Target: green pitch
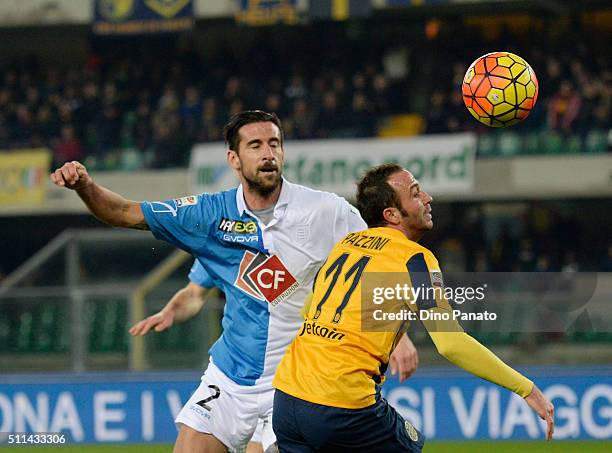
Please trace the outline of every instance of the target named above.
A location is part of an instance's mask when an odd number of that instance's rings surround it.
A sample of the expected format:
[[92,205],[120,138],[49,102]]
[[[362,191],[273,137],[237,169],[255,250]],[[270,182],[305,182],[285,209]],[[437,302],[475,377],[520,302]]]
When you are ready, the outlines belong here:
[[[455,442],[432,442],[426,444],[424,453],[515,453],[519,451],[534,453],[608,453],[612,451],[612,442],[581,441],[575,442],[564,441],[560,442],[491,442],[487,441]],[[59,447],[21,447],[10,448],[4,446],[0,447],[0,452],[31,453],[59,450],[63,452],[86,453],[138,453],[142,452],[151,453],[170,453],[173,445],[165,444],[151,444],[117,445],[104,444],[92,446],[87,445]]]

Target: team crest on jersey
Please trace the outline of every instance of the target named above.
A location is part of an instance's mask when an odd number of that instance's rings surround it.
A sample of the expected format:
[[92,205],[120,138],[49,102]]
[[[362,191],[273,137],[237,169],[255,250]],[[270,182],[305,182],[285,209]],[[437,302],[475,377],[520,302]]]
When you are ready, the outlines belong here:
[[299,287],[299,283],[282,262],[278,256],[274,255],[267,255],[261,252],[255,253],[249,251],[245,251],[239,267],[238,275],[234,284],[236,287],[255,298],[269,303],[274,306],[291,296]]
[[196,196],[189,196],[180,198],[174,200],[176,204],[177,208],[179,208],[187,206],[196,205],[198,202],[198,197]]
[[405,430],[408,436],[412,441],[417,442],[418,440],[418,432],[414,426],[408,421],[405,421]]

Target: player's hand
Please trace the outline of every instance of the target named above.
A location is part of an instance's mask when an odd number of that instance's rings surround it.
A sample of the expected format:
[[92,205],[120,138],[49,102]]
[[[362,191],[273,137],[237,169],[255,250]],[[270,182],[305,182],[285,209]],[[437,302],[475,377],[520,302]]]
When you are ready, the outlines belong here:
[[66,162],[61,168],[57,169],[50,175],[52,182],[58,186],[78,191],[85,188],[93,183],[92,179],[89,175],[85,166],[77,161]]
[[163,310],[137,323],[129,329],[129,333],[134,336],[141,336],[147,334],[152,328],[157,332],[163,331],[169,328],[173,325],[174,315],[170,310]]
[[554,432],[554,406],[542,393],[538,387],[534,385],[532,391],[525,399],[528,404],[547,424],[546,440],[551,440]]
[[418,366],[418,352],[410,339],[405,333],[399,341],[391,355],[389,363],[392,375],[399,374],[399,380],[402,382],[412,375],[416,370]]

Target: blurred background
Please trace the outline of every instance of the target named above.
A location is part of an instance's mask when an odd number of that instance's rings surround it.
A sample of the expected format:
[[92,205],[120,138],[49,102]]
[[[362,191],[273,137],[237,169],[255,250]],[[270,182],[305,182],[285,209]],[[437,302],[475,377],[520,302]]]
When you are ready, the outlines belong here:
[[[435,230],[423,240],[448,272],[596,272],[607,301],[612,302],[612,130],[612,1],[360,0],[86,0],[25,0],[0,4],[0,202],[0,431],[68,431],[77,442],[173,442],[172,413],[185,401],[207,363],[207,350],[219,334],[224,296],[215,294],[196,318],[138,342],[128,338],[131,322],[158,311],[185,282],[192,259],[146,233],[109,229],[88,214],[74,193],[52,187],[48,180],[49,169],[71,159],[83,161],[98,182],[130,198],[160,200],[231,187],[234,182],[226,168],[221,129],[231,114],[248,108],[275,111],[284,122],[289,179],[315,188],[330,189],[352,200],[355,180],[367,165],[394,159],[412,169],[434,198]],[[555,334],[474,332],[475,336],[512,364],[522,366],[549,386],[562,408],[560,439],[612,439],[612,330],[581,328]],[[531,439],[543,436],[538,423],[515,407],[506,393],[496,403],[488,386],[445,368],[426,335],[416,334],[422,365],[415,379],[401,386],[391,379],[387,396],[430,437],[441,439]],[[539,100],[527,120],[509,129],[492,129],[475,122],[463,104],[460,87],[467,67],[480,55],[497,50],[513,51],[530,63],[539,80]],[[443,392],[455,383],[465,397],[461,404],[481,413],[474,429],[462,426],[455,398]],[[81,432],[63,414],[62,391],[73,395]],[[94,401],[109,388],[121,396],[86,410],[84,401]],[[166,401],[151,420],[144,415],[150,399]],[[483,404],[476,403],[480,387],[489,390]],[[123,413],[123,419],[104,419],[112,409]],[[139,382],[137,398],[129,392]]]

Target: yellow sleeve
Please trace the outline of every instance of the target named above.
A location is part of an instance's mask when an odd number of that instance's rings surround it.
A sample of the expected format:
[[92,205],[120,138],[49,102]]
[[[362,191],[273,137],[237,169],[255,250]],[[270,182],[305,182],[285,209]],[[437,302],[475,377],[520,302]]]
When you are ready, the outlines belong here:
[[429,332],[432,339],[439,353],[452,363],[479,377],[504,387],[510,390],[524,398],[530,394],[534,386],[533,382],[506,364],[491,351],[465,332]]
[[[450,316],[450,319],[445,321],[431,320],[423,322],[439,353],[452,363],[479,377],[504,387],[523,397],[529,396],[534,386],[533,382],[506,364],[491,351],[472,337],[464,332],[459,323]],[[432,285],[436,286],[434,280],[438,279],[440,287],[443,288],[442,275],[438,262],[432,253],[428,251],[424,254],[427,270],[431,274]],[[451,315],[452,309],[446,298],[442,297],[436,297],[435,305],[427,309],[432,312],[445,312]]]

